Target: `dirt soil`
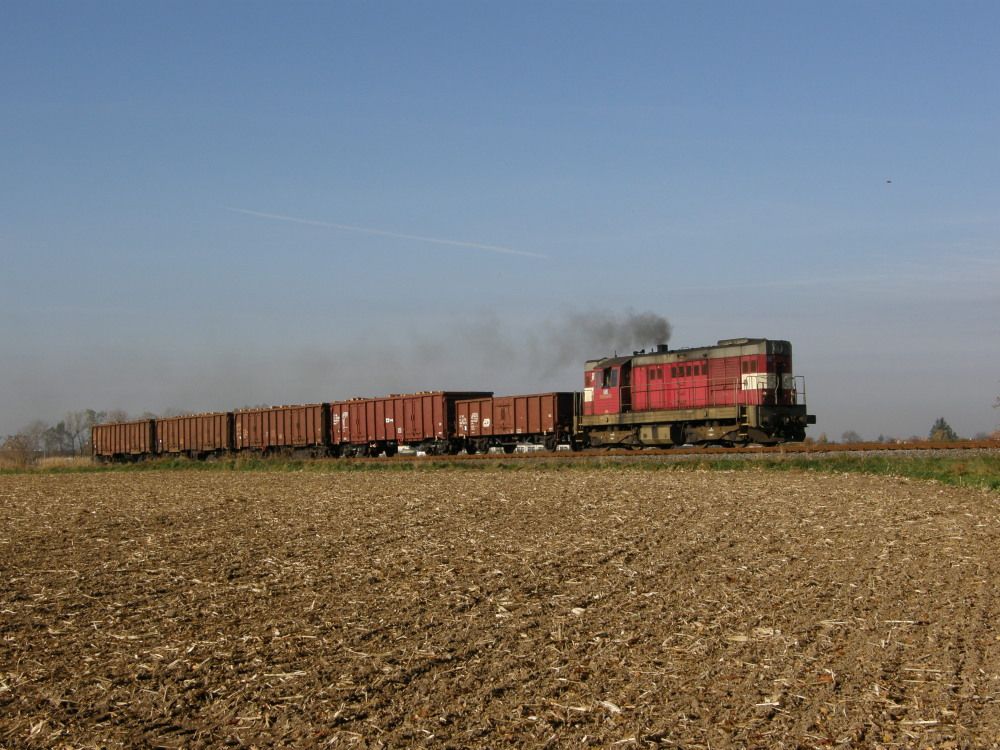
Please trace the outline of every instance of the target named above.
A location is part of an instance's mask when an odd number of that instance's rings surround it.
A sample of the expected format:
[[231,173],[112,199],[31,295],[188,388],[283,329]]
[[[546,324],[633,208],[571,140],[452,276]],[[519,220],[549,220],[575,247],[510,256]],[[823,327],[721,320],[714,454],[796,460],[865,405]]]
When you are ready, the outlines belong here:
[[971,748],[1000,747],[1000,496],[898,479],[797,473],[522,469],[306,474],[186,472],[0,476],[0,747],[261,747],[550,747]]

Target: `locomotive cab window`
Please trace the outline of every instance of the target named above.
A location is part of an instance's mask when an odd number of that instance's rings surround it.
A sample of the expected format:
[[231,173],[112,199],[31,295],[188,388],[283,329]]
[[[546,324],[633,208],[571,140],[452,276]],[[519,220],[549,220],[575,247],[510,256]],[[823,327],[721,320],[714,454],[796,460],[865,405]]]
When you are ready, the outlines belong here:
[[618,383],[617,370],[613,368],[604,368],[602,375],[602,388],[616,387]]

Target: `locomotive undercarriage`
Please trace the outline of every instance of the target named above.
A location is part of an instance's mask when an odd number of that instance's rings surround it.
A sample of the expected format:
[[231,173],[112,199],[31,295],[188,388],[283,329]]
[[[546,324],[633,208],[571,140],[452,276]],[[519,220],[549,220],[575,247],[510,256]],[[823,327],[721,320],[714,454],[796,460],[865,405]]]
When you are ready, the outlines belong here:
[[594,447],[667,447],[686,444],[700,445],[771,444],[805,439],[805,425],[812,422],[803,405],[791,406],[742,406],[670,411],[639,412],[581,417],[579,425],[586,445]]

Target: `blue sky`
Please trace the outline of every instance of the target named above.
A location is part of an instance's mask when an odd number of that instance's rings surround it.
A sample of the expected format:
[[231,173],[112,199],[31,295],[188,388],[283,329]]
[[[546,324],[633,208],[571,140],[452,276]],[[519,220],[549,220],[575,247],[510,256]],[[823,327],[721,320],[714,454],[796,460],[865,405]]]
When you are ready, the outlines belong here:
[[[502,392],[580,387],[583,360],[608,352],[580,351],[577,364],[542,367],[540,347],[573,316],[653,311],[671,319],[674,346],[694,346],[742,335],[789,339],[819,423],[811,433],[925,434],[941,415],[963,436],[994,429],[1000,416],[991,406],[1000,389],[1000,62],[995,37],[1000,11],[996,3],[329,3],[5,3],[0,63],[0,246],[4,272],[0,276],[0,435],[37,417],[53,421],[68,409],[212,409],[440,387],[484,388]],[[250,213],[306,219],[304,224]]]

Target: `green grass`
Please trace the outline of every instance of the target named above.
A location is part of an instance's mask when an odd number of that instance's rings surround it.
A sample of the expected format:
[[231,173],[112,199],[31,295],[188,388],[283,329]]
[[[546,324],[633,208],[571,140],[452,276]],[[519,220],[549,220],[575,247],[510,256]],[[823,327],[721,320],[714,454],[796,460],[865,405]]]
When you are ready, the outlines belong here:
[[806,471],[824,473],[856,473],[939,481],[946,484],[1000,490],[1000,452],[967,453],[960,452],[953,456],[876,455],[843,454],[818,458],[793,454],[742,460],[732,457],[692,457],[685,460],[662,459],[652,456],[639,460],[626,460],[612,456],[597,456],[581,458],[549,457],[540,460],[514,457],[483,460],[451,460],[447,458],[428,458],[405,460],[248,458],[244,457],[202,463],[185,459],[162,459],[132,464],[34,468],[0,468],[0,474],[39,473],[47,474],[108,473],[182,470],[191,471],[332,472],[483,471],[516,471],[528,469],[556,471],[586,469],[668,471],[714,470],[735,471]]

